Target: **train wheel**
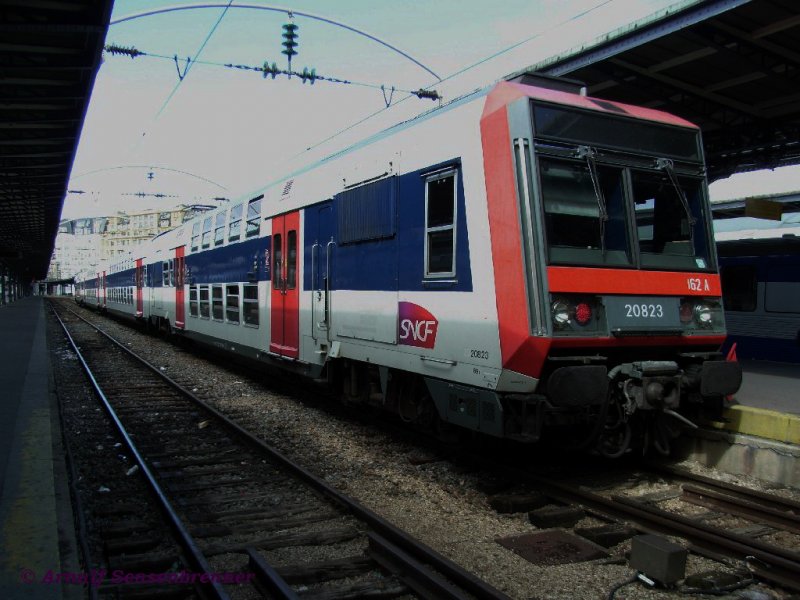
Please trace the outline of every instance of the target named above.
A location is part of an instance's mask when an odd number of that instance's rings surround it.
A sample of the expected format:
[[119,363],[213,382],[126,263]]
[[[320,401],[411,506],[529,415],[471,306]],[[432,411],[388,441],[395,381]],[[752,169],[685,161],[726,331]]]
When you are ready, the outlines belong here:
[[598,440],[597,446],[597,450],[602,456],[613,459],[618,458],[627,452],[631,442],[632,434],[630,423],[626,421],[619,423],[613,427],[604,429]]

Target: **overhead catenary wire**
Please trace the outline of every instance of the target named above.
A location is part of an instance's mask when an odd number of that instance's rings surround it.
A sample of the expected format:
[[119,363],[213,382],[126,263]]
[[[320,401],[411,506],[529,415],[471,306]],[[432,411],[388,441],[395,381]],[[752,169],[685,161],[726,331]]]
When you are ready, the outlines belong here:
[[[594,6],[568,18],[549,28],[538,32],[520,41],[451,74],[439,80],[437,84],[444,83],[458,76],[531,41],[540,37],[545,33],[565,26],[616,0],[604,0]],[[390,108],[407,100],[413,96],[409,94],[390,105],[380,109],[351,124],[303,150],[297,156],[315,149],[384,112]]]
[[[183,72],[184,78],[191,64],[195,64],[255,72],[261,73],[264,78],[271,76],[272,80],[278,75],[294,76],[300,79],[303,83],[321,81],[374,89],[383,91],[387,88],[387,84],[377,84],[321,75],[314,70],[307,67],[302,71],[283,69],[278,68],[274,62],[270,65],[267,61],[261,66],[257,66],[242,64],[224,63],[187,58],[183,59],[175,55],[171,56],[143,51],[133,46],[123,46],[115,44],[107,44],[104,49],[107,53],[117,56],[127,56],[131,58],[145,57],[173,61],[178,65],[185,62],[187,67]],[[389,87],[394,91],[406,93],[411,97],[436,100],[441,99],[437,91],[426,88],[420,88],[416,90],[401,89],[393,85]],[[179,81],[176,87],[184,80],[179,74]]]
[[193,59],[187,59],[187,64],[182,76],[179,76],[179,80],[156,114],[155,119],[157,120],[169,103],[174,95],[178,90],[190,70],[193,63],[195,63],[209,41],[224,18],[233,1],[229,0],[227,6],[226,5],[215,23],[212,27],[197,51]]

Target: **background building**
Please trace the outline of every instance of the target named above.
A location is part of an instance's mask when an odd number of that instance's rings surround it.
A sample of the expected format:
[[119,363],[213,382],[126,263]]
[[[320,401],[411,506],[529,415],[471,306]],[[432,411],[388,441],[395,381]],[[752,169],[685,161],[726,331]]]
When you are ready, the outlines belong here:
[[48,280],[68,279],[82,272],[96,273],[101,265],[108,264],[120,256],[133,252],[135,248],[159,234],[172,229],[193,218],[198,214],[216,208],[214,205],[182,205],[166,210],[150,210],[130,214],[123,212],[119,212],[112,216],[95,217],[66,220],[61,221],[48,273]]

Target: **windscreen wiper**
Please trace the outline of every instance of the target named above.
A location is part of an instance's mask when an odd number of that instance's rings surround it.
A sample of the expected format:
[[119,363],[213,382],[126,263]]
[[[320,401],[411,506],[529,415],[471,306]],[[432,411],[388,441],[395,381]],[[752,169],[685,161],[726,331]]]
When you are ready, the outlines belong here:
[[585,159],[590,175],[598,205],[599,211],[600,237],[602,254],[605,255],[606,250],[605,241],[605,223],[609,218],[603,193],[600,185],[595,158],[596,153],[594,149],[588,146],[581,145],[576,148],[576,157]]
[[693,256],[695,253],[695,248],[693,232],[694,226],[696,222],[696,218],[692,215],[688,200],[680,184],[674,171],[674,164],[672,160],[663,158],[657,158],[655,167],[666,172],[676,192],[684,210],[688,220],[689,238]]

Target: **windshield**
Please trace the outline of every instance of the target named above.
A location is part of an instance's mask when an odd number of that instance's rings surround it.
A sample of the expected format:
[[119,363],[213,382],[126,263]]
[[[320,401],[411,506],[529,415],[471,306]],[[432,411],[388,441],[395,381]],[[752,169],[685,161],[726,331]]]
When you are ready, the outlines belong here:
[[644,171],[632,171],[632,189],[635,212],[637,235],[642,266],[656,268],[705,269],[710,266],[707,237],[702,206],[702,183],[698,179],[679,177],[672,180],[667,171],[656,172]]
[[545,226],[548,243],[548,252],[551,262],[576,262],[590,264],[631,264],[627,232],[621,169],[597,165],[593,170],[590,161],[583,162],[548,159],[540,159],[542,201],[545,214]]
[[702,179],[675,175],[671,166],[649,170],[598,164],[591,155],[585,160],[539,156],[539,166],[541,199],[544,215],[548,260],[552,264],[632,266],[636,263],[643,268],[688,270],[707,269],[711,267],[708,237],[705,222]]

